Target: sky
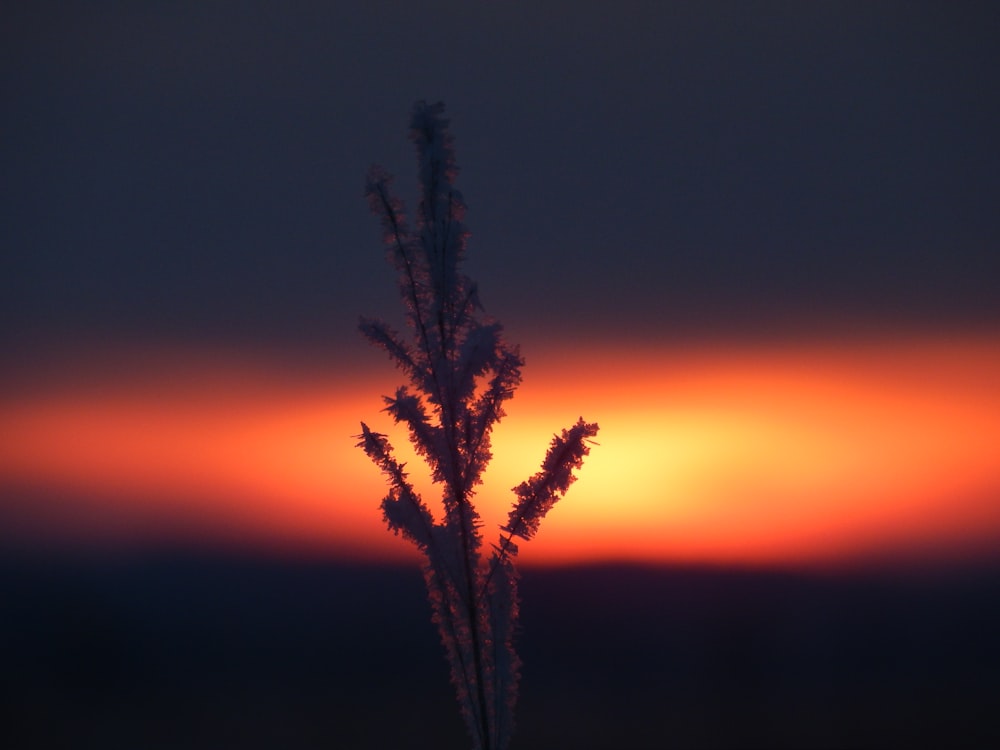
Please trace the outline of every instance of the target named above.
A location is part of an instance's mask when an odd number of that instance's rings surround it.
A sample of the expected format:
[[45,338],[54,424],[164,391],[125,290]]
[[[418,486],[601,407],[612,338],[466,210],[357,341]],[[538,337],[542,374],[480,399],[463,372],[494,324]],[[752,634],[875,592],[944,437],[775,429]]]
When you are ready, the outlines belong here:
[[405,130],[414,100],[445,101],[451,121],[471,232],[467,271],[526,358],[525,382],[497,436],[497,488],[484,497],[502,518],[509,488],[534,471],[553,432],[584,416],[603,425],[589,464],[536,540],[539,562],[628,557],[738,562],[904,554],[977,554],[1000,538],[1000,463],[991,447],[997,444],[1000,331],[998,17],[988,4],[862,3],[340,3],[39,3],[4,9],[0,32],[0,88],[4,100],[0,292],[0,502],[6,546],[183,539],[381,558],[408,554],[378,520],[379,476],[351,446],[360,418],[378,424],[381,394],[392,391],[399,377],[355,332],[361,313],[401,320],[393,280],[362,192],[368,165],[378,162],[395,174],[400,197],[415,203],[415,158]]

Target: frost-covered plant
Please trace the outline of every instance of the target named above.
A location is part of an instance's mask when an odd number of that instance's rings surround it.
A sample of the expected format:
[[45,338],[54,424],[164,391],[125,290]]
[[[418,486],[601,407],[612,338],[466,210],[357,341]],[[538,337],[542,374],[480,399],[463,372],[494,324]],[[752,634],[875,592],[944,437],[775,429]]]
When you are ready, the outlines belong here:
[[408,428],[410,440],[442,492],[443,516],[437,521],[409,480],[403,464],[396,459],[386,437],[363,424],[359,445],[385,475],[389,490],[381,505],[388,528],[412,541],[424,555],[423,570],[434,617],[444,644],[462,711],[476,750],[501,750],[509,745],[520,664],[512,643],[518,610],[515,538],[531,539],[541,519],[573,482],[599,426],[582,420],[554,437],[539,472],[516,488],[513,507],[488,555],[483,551],[482,525],[472,500],[491,455],[491,429],[504,415],[503,406],[520,382],[523,361],[517,348],[503,341],[501,324],[483,315],[475,284],[460,271],[468,234],[462,221],[466,205],[453,183],[457,170],[443,105],[416,103],[409,131],[418,151],[421,197],[414,229],[407,225],[401,204],[390,192],[391,176],[376,166],[369,173],[366,191],[373,212],[379,214],[412,336],[404,337],[381,321],[363,318],[359,327],[370,341],[385,350],[410,380],[386,400],[385,411]]

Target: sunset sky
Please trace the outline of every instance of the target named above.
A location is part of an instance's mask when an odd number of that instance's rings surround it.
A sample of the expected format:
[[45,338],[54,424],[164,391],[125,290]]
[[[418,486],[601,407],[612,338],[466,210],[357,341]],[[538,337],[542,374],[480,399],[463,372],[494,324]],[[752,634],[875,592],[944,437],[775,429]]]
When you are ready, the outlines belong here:
[[489,530],[505,516],[512,487],[536,471],[551,435],[583,415],[602,429],[580,478],[522,554],[526,563],[627,560],[757,564],[984,559],[1000,544],[1000,176],[997,21],[986,5],[699,3],[602,3],[370,4],[36,4],[2,12],[0,76],[5,105],[0,294],[0,547],[23,550],[183,545],[389,561],[413,554],[380,520],[381,478],[354,445],[360,420],[389,433],[380,398],[399,384],[399,374],[354,332],[360,313],[400,320],[392,277],[362,193],[366,167],[376,161],[397,175],[397,192],[413,205],[416,168],[405,128],[414,99],[447,102],[472,232],[468,272],[527,360],[523,384],[495,435],[495,458],[479,500]]
[[[552,431],[572,423],[584,404],[587,417],[601,420],[602,431],[579,481],[523,555],[526,561],[540,563],[610,560],[842,564],[883,558],[969,560],[991,553],[1000,537],[1000,467],[995,456],[1000,434],[1000,359],[995,340],[924,341],[787,347],[722,347],[693,350],[576,349],[539,355],[496,435],[494,459],[479,501],[488,528],[497,528],[513,498],[508,490],[536,471]],[[257,363],[175,351],[158,357],[131,355],[128,376],[118,368],[81,378],[57,374],[42,385],[23,385],[2,403],[0,475],[10,487],[5,506],[5,542],[84,545],[185,543],[346,558],[396,559],[409,553],[408,545],[386,533],[379,520],[380,476],[353,445],[360,417],[381,431],[394,431],[376,396],[394,385],[393,374],[282,373]],[[410,455],[413,477],[430,501],[435,491]]]

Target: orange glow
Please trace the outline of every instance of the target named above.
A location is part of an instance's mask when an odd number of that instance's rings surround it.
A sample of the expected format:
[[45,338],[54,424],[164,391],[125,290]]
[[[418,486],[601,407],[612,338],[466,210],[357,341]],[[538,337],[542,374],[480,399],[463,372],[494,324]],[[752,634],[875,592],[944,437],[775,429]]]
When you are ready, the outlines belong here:
[[[553,432],[583,416],[602,424],[598,441],[568,497],[556,506],[535,540],[521,547],[524,562],[546,563],[611,559],[753,563],[804,563],[902,555],[976,556],[1000,540],[1000,351],[995,339],[837,345],[628,350],[624,348],[527,352],[525,378],[494,438],[495,455],[478,502],[488,531],[505,518],[513,486],[535,472]],[[385,490],[377,471],[353,445],[359,419],[392,436],[401,455],[408,455],[405,438],[380,411],[380,394],[390,392],[399,378],[387,364],[375,378],[357,371],[324,381],[249,369],[244,364],[186,356],[128,377],[66,378],[28,388],[10,388],[0,404],[1,535],[123,542],[176,537],[385,560],[413,555],[407,544],[384,531],[377,506]],[[432,506],[435,496],[413,457],[408,465]]]

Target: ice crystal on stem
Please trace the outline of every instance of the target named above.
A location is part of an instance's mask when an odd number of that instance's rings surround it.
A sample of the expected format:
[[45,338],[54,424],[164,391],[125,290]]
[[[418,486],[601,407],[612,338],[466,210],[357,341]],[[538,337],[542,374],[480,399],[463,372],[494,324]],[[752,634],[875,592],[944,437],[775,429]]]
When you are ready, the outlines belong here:
[[599,427],[581,420],[554,439],[538,473],[514,489],[517,500],[489,555],[484,555],[481,522],[472,500],[491,455],[491,429],[504,415],[503,406],[520,383],[523,361],[517,348],[503,341],[501,324],[483,315],[476,284],[461,272],[468,234],[463,222],[465,206],[461,193],[453,187],[457,169],[443,104],[416,103],[409,131],[417,149],[421,196],[413,229],[407,224],[402,205],[391,192],[391,175],[376,166],[370,170],[365,191],[371,208],[381,219],[383,237],[395,270],[411,336],[406,338],[381,321],[362,318],[360,330],[373,344],[385,350],[410,381],[385,400],[386,410],[396,423],[404,423],[417,453],[427,462],[433,480],[442,490],[443,516],[438,522],[410,482],[386,437],[363,424],[358,444],[385,475],[389,490],[381,505],[388,528],[414,543],[424,555],[423,570],[433,612],[451,667],[451,675],[475,750],[504,750],[509,745],[520,664],[512,642],[519,609],[514,536],[527,540],[534,535],[543,516],[568,489]]

